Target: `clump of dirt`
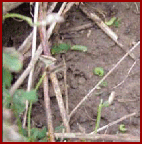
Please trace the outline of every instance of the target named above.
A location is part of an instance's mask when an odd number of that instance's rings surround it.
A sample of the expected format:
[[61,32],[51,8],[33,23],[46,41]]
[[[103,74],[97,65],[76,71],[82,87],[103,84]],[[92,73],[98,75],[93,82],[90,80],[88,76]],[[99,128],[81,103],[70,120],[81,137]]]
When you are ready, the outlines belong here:
[[[74,6],[70,11],[67,18],[65,22],[61,25],[59,33],[61,33],[58,39],[61,41],[74,45],[74,44],[87,46],[88,50],[87,52],[71,51],[66,52],[68,53],[55,55],[55,56],[60,64],[64,57],[66,62],[67,68],[67,81],[69,100],[69,111],[71,112],[75,107],[90,90],[97,84],[101,77],[97,76],[93,74],[93,68],[98,67],[103,67],[105,74],[124,56],[125,52],[102,31],[98,26],[94,25],[93,27],[83,30],[77,32],[71,33],[61,34],[62,30],[71,28],[92,22],[81,10]],[[113,104],[107,108],[103,108],[101,117],[100,126],[101,127],[126,115],[134,112],[138,113],[136,115],[119,123],[108,128],[107,131],[101,131],[100,133],[114,134],[119,133],[118,128],[120,124],[124,124],[127,129],[127,133],[129,133],[138,136],[140,135],[140,60],[139,62],[140,54],[140,49],[136,48],[133,52],[137,60],[137,61],[124,83],[115,89],[113,88],[125,79],[131,66],[133,65],[134,61],[129,55],[114,71],[104,82],[107,82],[107,86],[101,88],[92,93],[91,97],[89,97],[70,119],[71,132],[78,132],[79,128],[77,124],[78,123],[85,128],[86,133],[90,133],[94,130],[97,114],[97,109],[101,99],[107,100],[112,90],[114,90],[116,94]],[[131,48],[134,43],[140,40],[140,16],[137,10],[136,3],[139,8],[140,3],[112,2],[90,2],[86,3],[88,7],[96,12],[104,19],[108,20],[115,16],[121,19],[121,23],[118,27],[110,26],[110,27],[118,36],[126,51]],[[3,45],[8,46],[9,39],[13,41],[13,46],[19,46],[29,33],[30,33],[31,29],[25,22],[20,23],[11,19],[4,22],[3,27]],[[38,102],[33,105],[32,115],[32,119],[37,127],[41,127],[46,125],[46,120],[44,107],[43,92],[41,87],[39,93],[40,97]],[[60,114],[58,106],[53,89],[50,83],[50,89],[49,93],[51,97],[51,107],[53,116],[53,120],[54,128],[62,124],[62,120]],[[58,73],[58,77],[63,97],[65,96],[64,80],[64,76],[62,72]],[[18,33],[22,33],[23,33],[19,36]],[[15,34],[15,27],[17,31]]]

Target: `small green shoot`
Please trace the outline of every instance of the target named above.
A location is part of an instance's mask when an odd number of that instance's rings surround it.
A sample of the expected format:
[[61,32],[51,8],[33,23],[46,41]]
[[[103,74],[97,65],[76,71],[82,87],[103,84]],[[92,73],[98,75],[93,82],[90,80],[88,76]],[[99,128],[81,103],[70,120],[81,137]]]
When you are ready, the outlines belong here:
[[126,129],[124,124],[122,124],[119,126],[119,130],[124,133],[125,132],[128,130]]
[[69,50],[72,50],[86,52],[87,51],[87,47],[82,45],[76,45],[70,46],[69,44],[63,43],[58,44],[53,45],[52,49],[51,47],[51,54],[53,55],[61,53],[65,53]]
[[71,50],[76,50],[86,52],[87,51],[87,47],[82,45],[75,45],[71,47]]
[[101,67],[97,67],[93,69],[93,74],[96,75],[100,76],[104,76],[104,69]]
[[18,72],[22,69],[23,65],[23,61],[22,63],[23,58],[22,55],[13,48],[9,48],[11,49],[6,49],[3,53],[3,67],[8,70],[12,72]]
[[19,14],[15,13],[8,13],[3,16],[3,20],[5,20],[7,18],[18,18],[23,20],[27,22],[30,26],[34,26],[33,21],[32,23],[32,18]]
[[105,22],[106,25],[111,26],[112,25],[116,27],[117,29],[121,23],[121,19],[120,18],[112,17],[109,21]]
[[57,44],[52,47],[51,50],[51,54],[53,55],[61,53],[65,53],[70,49],[70,45],[69,45],[65,43],[60,43],[62,44]]
[[108,21],[104,23],[109,26],[113,25],[117,18],[115,17],[113,17]]
[[114,23],[113,25],[117,28],[119,27],[121,23],[121,19],[118,18]]
[[99,127],[100,122],[101,118],[101,112],[103,107],[107,107],[111,105],[114,99],[115,93],[116,92],[112,91],[107,101],[103,102],[103,99],[101,99],[98,109],[97,114],[97,119],[94,132],[97,133],[97,130]]

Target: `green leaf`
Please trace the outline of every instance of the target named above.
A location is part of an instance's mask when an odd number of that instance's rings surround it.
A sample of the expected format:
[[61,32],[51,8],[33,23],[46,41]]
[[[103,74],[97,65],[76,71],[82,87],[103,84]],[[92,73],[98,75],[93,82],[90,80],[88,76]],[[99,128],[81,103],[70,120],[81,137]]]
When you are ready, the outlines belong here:
[[45,127],[41,128],[43,129],[38,133],[38,138],[41,139],[45,137],[46,137],[47,128]]
[[27,137],[28,135],[28,134],[27,130],[21,127],[21,129],[23,136]]
[[71,47],[71,50],[76,50],[86,52],[87,51],[87,47],[82,45],[75,45]]
[[93,69],[93,73],[94,75],[103,76],[104,75],[104,71],[102,67],[97,67]]
[[3,54],[3,67],[8,69],[13,72],[18,72],[22,69],[23,63],[22,62],[22,58],[21,54],[16,51],[16,50],[11,48],[10,50],[5,50],[5,52]]
[[118,18],[114,23],[113,25],[117,28],[118,28],[121,23],[121,19]]
[[33,128],[31,130],[31,134],[34,139],[42,139],[47,136],[46,135],[47,130],[46,127],[41,128],[43,129]]
[[124,124],[122,124],[119,126],[119,130],[122,132],[126,132],[128,130],[126,129]]
[[38,137],[39,129],[37,128],[32,128],[31,130],[31,134],[34,139],[37,139]]
[[113,25],[117,18],[115,17],[113,17],[107,22],[104,23],[109,26]]
[[6,108],[10,108],[11,98],[9,91],[7,89],[3,88],[3,106]]
[[4,88],[7,87],[9,88],[11,86],[12,76],[9,70],[8,70],[4,68],[3,69],[3,74],[2,72],[3,76],[3,86]]
[[12,107],[18,114],[22,113],[25,109],[25,99],[23,98],[23,94],[26,92],[22,89],[19,89],[18,91],[17,89],[13,96],[13,103]]
[[52,47],[51,50],[51,54],[52,54],[55,55],[53,54],[65,53],[70,49],[70,45],[69,45],[65,43],[60,43],[62,44],[57,44]]
[[32,91],[27,92],[29,91],[24,92],[22,96],[23,98],[23,99],[27,100],[31,102],[35,102],[38,101],[38,96],[37,98],[36,90],[30,90]]

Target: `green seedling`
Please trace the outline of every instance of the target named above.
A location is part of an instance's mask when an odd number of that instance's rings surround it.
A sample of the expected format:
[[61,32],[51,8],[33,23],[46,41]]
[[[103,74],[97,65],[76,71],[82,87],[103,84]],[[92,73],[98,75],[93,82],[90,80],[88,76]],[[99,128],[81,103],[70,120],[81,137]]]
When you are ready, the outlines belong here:
[[34,26],[33,21],[32,23],[32,18],[19,14],[15,13],[8,13],[3,16],[3,20],[5,20],[7,18],[18,18],[23,20],[27,22],[30,26]]
[[51,50],[51,54],[53,55],[61,53],[65,53],[70,49],[70,45],[69,45],[65,43],[60,43],[62,44],[57,44],[52,47]]
[[97,119],[94,132],[97,133],[97,130],[99,127],[100,122],[101,118],[101,112],[103,107],[107,107],[111,105],[114,99],[115,93],[116,92],[112,91],[107,101],[103,102],[103,100],[102,98],[98,107],[97,114]]
[[117,29],[121,23],[121,19],[114,17],[112,18],[107,22],[105,22],[106,25],[111,26],[112,25],[116,27]]
[[75,45],[71,47],[71,50],[76,50],[86,52],[87,51],[87,47],[85,46],[79,45]]
[[104,23],[109,26],[113,25],[117,18],[115,17],[113,17],[108,21]]
[[128,130],[126,129],[124,124],[122,124],[119,126],[119,130],[124,133],[125,132]]
[[76,45],[70,46],[71,45],[64,43],[60,43],[62,44],[57,44],[52,47],[51,50],[51,54],[53,55],[61,53],[65,53],[69,50],[72,50],[86,52],[87,51],[87,47],[85,46],[80,45]]
[[22,62],[23,58],[22,55],[13,48],[9,48],[11,49],[5,49],[3,53],[3,67],[8,70],[12,72],[18,72],[22,69],[23,65],[23,60]]
[[93,69],[93,74],[96,75],[100,76],[104,76],[104,71],[102,67],[97,67]]
[[[23,89],[17,89],[11,98],[9,91],[13,77],[11,73],[12,72],[19,72],[22,68],[23,64],[21,55],[14,49],[10,48],[12,49],[5,49],[3,53],[3,86],[2,84],[3,90],[3,105],[5,108],[12,109],[13,112],[17,120],[19,131],[20,134],[26,137],[26,140],[34,141],[38,140],[37,139],[31,140],[31,137],[35,136],[35,132],[33,135],[31,128],[30,129],[31,118],[30,120],[31,116],[32,103],[35,103],[38,99],[36,92],[39,87],[44,76],[44,73],[43,76],[39,81],[35,89],[30,91],[27,91]],[[19,114],[23,113],[25,110],[26,105],[26,101],[27,99],[30,103],[28,114],[28,130],[22,128],[22,124],[20,119]],[[38,133],[38,139],[42,139],[40,140],[47,141],[45,140],[46,136],[46,133],[44,129],[44,134],[45,138],[41,138],[42,131]]]
[[118,18],[114,23],[113,25],[117,28],[118,28],[121,23],[121,19]]

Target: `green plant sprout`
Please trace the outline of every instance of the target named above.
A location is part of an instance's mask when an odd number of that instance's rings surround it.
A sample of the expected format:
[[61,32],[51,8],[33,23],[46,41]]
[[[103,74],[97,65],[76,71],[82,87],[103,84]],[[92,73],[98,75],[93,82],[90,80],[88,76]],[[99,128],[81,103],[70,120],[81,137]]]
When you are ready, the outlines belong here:
[[[31,142],[34,141],[43,141],[47,142],[46,131],[47,131],[46,129],[38,130],[37,128],[35,132],[32,127],[32,130],[31,127],[30,122],[31,120],[31,116],[32,104],[36,102],[38,99],[36,92],[41,84],[45,75],[45,71],[36,86],[35,89],[34,89],[30,91],[26,91],[23,89],[17,89],[13,95],[12,98],[9,92],[9,88],[11,87],[11,84],[13,77],[11,73],[12,72],[19,72],[22,68],[23,64],[21,55],[15,49],[11,49],[9,50],[5,50],[3,53],[3,86],[2,84],[3,92],[3,105],[5,108],[12,109],[17,120],[17,124],[19,129],[19,133],[24,136],[25,136],[26,140]],[[25,105],[26,100],[28,100],[30,104],[29,106],[28,115],[28,129],[26,130],[22,128],[22,123],[19,116],[22,112],[24,112],[26,104]]]
[[100,104],[99,104],[97,112],[97,119],[94,132],[97,133],[97,130],[99,127],[100,122],[101,118],[101,112],[103,107],[107,107],[111,105],[113,101],[115,94],[115,93],[116,92],[112,91],[108,99],[108,100],[103,103],[103,99],[100,100]]
[[101,67],[97,67],[93,69],[93,74],[96,75],[100,76],[104,76],[104,69]]
[[3,16],[3,20],[5,20],[7,18],[18,18],[23,20],[27,22],[31,27],[36,26],[44,25],[43,26],[49,25],[54,22],[63,22],[64,21],[63,17],[61,17],[58,13],[54,13],[48,14],[45,20],[41,21],[39,21],[35,23],[32,22],[32,18],[19,14],[15,13],[8,13],[4,15]]
[[114,25],[117,29],[121,23],[121,19],[119,18],[113,17],[108,21],[104,23],[109,26]]
[[125,132],[128,130],[126,129],[124,124],[122,124],[119,126],[119,130],[124,133]]
[[115,17],[113,17],[108,21],[104,23],[109,26],[113,25],[117,18]]
[[51,54],[53,55],[61,53],[65,53],[69,50],[72,50],[86,52],[87,51],[87,47],[86,46],[78,45],[74,45],[72,46],[68,44],[64,43],[62,43],[58,44],[53,45],[52,49],[51,47]]

